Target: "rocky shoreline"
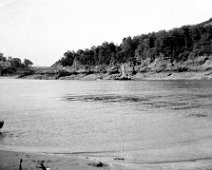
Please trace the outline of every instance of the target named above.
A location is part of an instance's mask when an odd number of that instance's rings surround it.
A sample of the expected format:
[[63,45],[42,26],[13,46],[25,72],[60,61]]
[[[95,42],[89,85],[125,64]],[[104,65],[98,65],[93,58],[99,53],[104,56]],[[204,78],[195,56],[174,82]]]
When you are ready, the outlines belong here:
[[48,80],[126,80],[175,80],[212,80],[212,70],[208,71],[198,72],[162,72],[156,73],[158,72],[153,72],[137,73],[133,75],[122,76],[122,74],[120,73],[113,74],[105,73],[77,73],[79,74],[74,73],[69,75],[64,75],[62,76],[57,73],[51,73],[37,74],[25,75],[17,76],[17,78],[25,79],[29,79]]
[[193,61],[177,62],[170,64],[170,62],[163,59],[157,59],[153,62],[147,61],[143,61],[143,64],[135,66],[130,65],[130,63],[124,63],[116,66],[110,67],[103,67],[97,66],[89,68],[85,68],[82,66],[78,69],[69,66],[65,67],[61,65],[43,68],[41,67],[34,67],[31,71],[23,73],[20,75],[18,75],[18,78],[25,79],[29,79],[52,80],[212,80],[212,56],[208,57],[209,56],[201,56]]

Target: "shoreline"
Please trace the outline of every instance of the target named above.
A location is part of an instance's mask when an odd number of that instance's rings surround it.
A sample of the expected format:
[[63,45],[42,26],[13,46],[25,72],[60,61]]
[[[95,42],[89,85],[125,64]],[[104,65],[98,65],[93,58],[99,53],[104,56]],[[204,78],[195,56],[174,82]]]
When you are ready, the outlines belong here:
[[44,165],[47,169],[50,168],[49,170],[94,170],[98,169],[109,170],[157,170],[157,169],[164,170],[204,170],[212,168],[212,161],[211,163],[212,158],[201,158],[186,160],[179,160],[156,162],[158,161],[152,161],[148,162],[142,161],[141,162],[125,160],[124,158],[120,157],[112,157],[98,156],[63,154],[57,154],[39,153],[29,152],[13,151],[1,150],[0,148],[0,170],[15,170],[19,169],[20,162],[21,158],[23,161],[21,165],[23,170],[29,169],[32,170],[36,170],[40,169],[41,162],[44,162]]
[[98,159],[91,159],[93,158],[71,155],[60,155],[43,153],[25,152],[13,151],[1,150],[0,148],[0,169],[3,170],[15,170],[19,169],[20,162],[21,158],[23,160],[22,165],[23,170],[26,169],[35,170],[40,169],[42,168],[39,168],[41,161],[43,161],[46,168],[50,168],[50,170],[92,170],[98,168],[106,170],[124,170],[131,169],[131,168],[120,165],[119,163],[115,164],[111,162],[103,162]]
[[212,80],[212,70],[208,70],[210,71],[194,72],[151,72],[137,73],[133,75],[130,74],[124,77],[119,72],[119,74],[99,73],[85,73],[71,74],[67,76],[60,76],[59,77],[57,73],[52,74],[48,73],[38,74],[40,73],[28,75],[18,75],[4,76],[0,77],[0,79],[4,79],[8,78],[15,79],[25,79],[46,80],[111,80],[126,81],[130,80],[131,81],[152,80]]

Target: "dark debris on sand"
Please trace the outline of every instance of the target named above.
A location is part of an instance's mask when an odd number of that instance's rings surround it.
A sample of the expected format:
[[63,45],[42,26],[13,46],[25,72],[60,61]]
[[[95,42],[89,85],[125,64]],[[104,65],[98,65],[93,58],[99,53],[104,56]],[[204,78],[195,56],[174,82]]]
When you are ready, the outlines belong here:
[[107,164],[103,163],[100,161],[95,161],[97,162],[88,163],[88,165],[95,167],[102,167],[109,166]]

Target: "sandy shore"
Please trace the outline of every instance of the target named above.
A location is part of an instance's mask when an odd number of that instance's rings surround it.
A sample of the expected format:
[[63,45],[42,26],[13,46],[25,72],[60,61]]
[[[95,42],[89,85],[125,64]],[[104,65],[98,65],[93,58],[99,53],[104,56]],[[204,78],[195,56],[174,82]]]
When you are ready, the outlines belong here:
[[93,170],[97,169],[110,170],[125,170],[130,169],[132,168],[122,166],[117,163],[118,164],[116,164],[109,162],[100,162],[99,160],[86,157],[85,158],[76,156],[53,155],[45,154],[32,153],[22,152],[8,151],[0,150],[0,170],[19,170],[20,160],[21,158],[23,161],[21,165],[22,165],[22,170],[38,170],[38,169],[42,170],[42,168],[40,168],[41,161],[44,161],[44,165],[46,168],[50,168],[50,170]]
[[42,170],[41,165],[42,160],[46,168],[50,170],[94,170],[98,169],[107,170],[212,170],[212,163],[211,158],[205,159],[194,159],[187,161],[183,160],[162,162],[145,162],[141,161],[140,163],[136,162],[128,161],[123,158],[116,158],[110,159],[102,157],[85,157],[73,155],[54,155],[38,153],[21,152],[9,151],[0,150],[0,170],[19,170],[20,163],[20,159],[24,160],[21,165],[22,165],[22,170]]
[[73,155],[54,155],[38,153],[21,152],[9,151],[0,150],[0,170],[20,170],[19,165],[20,167],[20,159],[24,160],[21,165],[23,170],[42,170],[41,165],[42,160],[44,166],[49,170],[94,170],[98,169],[107,170],[212,170],[212,165],[211,158],[207,159],[193,160],[186,161],[182,161],[152,162],[139,162],[141,163],[129,162],[121,158],[116,158],[112,161],[107,158],[97,157],[85,157]]

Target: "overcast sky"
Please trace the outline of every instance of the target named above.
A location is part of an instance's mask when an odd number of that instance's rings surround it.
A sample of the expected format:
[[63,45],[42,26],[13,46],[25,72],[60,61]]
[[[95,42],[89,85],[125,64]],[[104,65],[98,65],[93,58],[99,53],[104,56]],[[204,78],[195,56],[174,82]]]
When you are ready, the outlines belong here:
[[22,59],[27,58],[33,61],[34,65],[45,66],[49,66],[62,57],[64,52],[68,50],[73,50],[89,48],[94,45],[100,45],[103,41],[113,42],[116,44],[120,44],[123,38],[129,36],[134,36],[164,29],[170,29],[184,25],[195,24],[205,21],[212,17],[212,0],[0,0],[0,51],[6,56],[18,57]]

